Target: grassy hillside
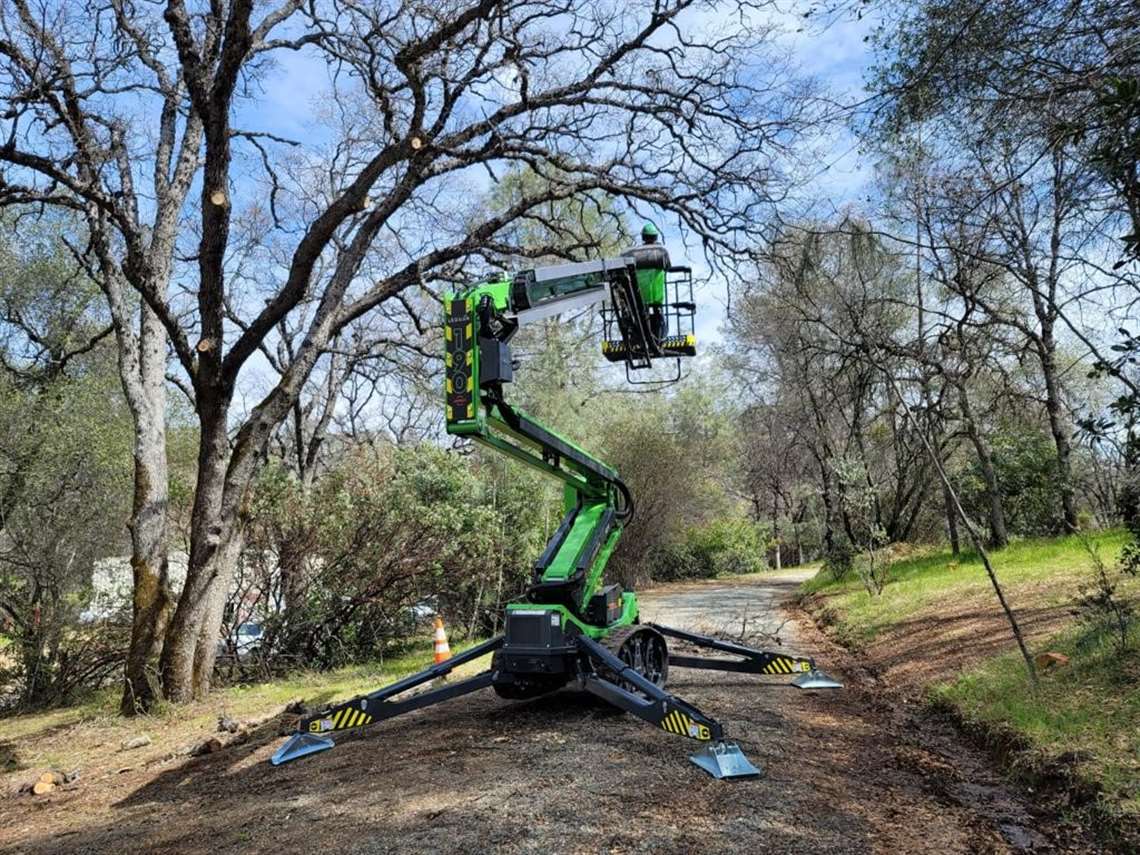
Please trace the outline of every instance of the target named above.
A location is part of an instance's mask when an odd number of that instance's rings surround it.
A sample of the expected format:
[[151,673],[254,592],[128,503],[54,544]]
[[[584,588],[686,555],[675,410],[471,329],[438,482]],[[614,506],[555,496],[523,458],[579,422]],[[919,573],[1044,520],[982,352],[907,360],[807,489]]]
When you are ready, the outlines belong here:
[[[907,655],[945,660],[945,667],[898,669],[901,682],[916,674],[915,685],[968,721],[1012,738],[1027,749],[1020,759],[1029,767],[1063,767],[1100,794],[1102,808],[1140,820],[1140,628],[1133,626],[1130,650],[1120,656],[1104,627],[1078,620],[1072,613],[1074,599],[1094,575],[1087,540],[1069,537],[1020,541],[990,557],[1014,609],[1026,622],[1032,652],[1059,652],[1069,657],[1069,664],[1042,670],[1039,691],[1032,691],[1011,635],[1003,627],[996,599],[978,556],[968,553],[955,560],[948,552],[932,551],[901,558],[892,566],[891,581],[880,598],[869,595],[855,576],[837,583],[824,571],[805,584],[818,614],[841,640],[861,651],[887,674]],[[1091,545],[1110,567],[1127,536],[1112,530],[1092,536]],[[1140,579],[1122,589],[1134,602],[1140,595]],[[972,638],[998,638],[1001,644],[971,643]]]
[[[803,585],[805,592],[827,594],[827,605],[836,610],[836,630],[846,642],[854,646],[874,640],[880,631],[929,608],[942,604],[994,599],[993,591],[979,556],[968,550],[956,558],[945,550],[930,550],[904,555],[892,564],[889,583],[880,598],[869,595],[853,571],[843,582],[836,582],[824,571]],[[1002,584],[1010,590],[1015,608],[1065,607],[1072,603],[1081,585],[1090,579],[1092,563],[1083,537],[1022,540],[990,555]],[[1089,540],[1105,563],[1113,562],[1127,538],[1126,532],[1117,530],[1093,534]]]

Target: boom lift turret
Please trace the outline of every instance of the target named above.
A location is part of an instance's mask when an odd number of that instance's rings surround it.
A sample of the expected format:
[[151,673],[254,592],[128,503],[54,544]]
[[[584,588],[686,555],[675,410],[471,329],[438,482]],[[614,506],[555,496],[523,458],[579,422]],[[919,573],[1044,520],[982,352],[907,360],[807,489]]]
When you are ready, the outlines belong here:
[[[565,517],[532,567],[532,582],[521,601],[507,605],[505,632],[451,659],[367,695],[354,698],[302,719],[297,733],[272,756],[274,766],[334,746],[329,733],[356,728],[489,687],[505,699],[528,699],[571,686],[590,692],[664,730],[705,744],[690,760],[717,778],[753,776],[760,772],[725,735],[722,724],[665,689],[669,666],[774,675],[795,675],[790,684],[802,688],[838,688],[842,685],[816,669],[813,659],[755,649],[651,623],[640,623],[637,595],[604,581],[605,567],[635,507],[629,490],[612,468],[508,402],[504,388],[514,379],[510,340],[523,324],[602,302],[604,358],[624,363],[628,379],[662,359],[679,360],[696,354],[691,269],[672,265],[651,223],[643,231],[644,244],[617,257],[524,270],[512,276],[493,276],[444,299],[446,432],[482,443],[563,481]],[[402,699],[396,697],[491,652],[491,666],[479,674]],[[667,638],[727,654],[735,658],[680,656],[669,653]]]

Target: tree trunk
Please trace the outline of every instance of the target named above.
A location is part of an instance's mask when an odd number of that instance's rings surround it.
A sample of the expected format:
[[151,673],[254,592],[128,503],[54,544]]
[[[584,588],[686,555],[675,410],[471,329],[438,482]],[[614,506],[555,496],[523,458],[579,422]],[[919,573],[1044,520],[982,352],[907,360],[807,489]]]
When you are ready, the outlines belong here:
[[492,624],[492,635],[497,634],[499,615],[502,609],[503,567],[504,563],[501,559],[498,563],[498,571],[496,587],[496,594],[495,609]]
[[232,578],[233,564],[226,562],[234,556],[233,546],[237,521],[226,509],[226,476],[230,453],[226,429],[227,408],[224,403],[204,401],[200,392],[198,402],[201,433],[194,504],[191,518],[190,551],[186,581],[168,630],[162,658],[163,687],[166,698],[176,702],[184,702],[203,696],[209,689],[209,677],[202,679],[205,654],[205,626],[217,614],[217,625],[213,630],[215,644],[225,601]]
[[131,520],[133,588],[133,616],[131,640],[127,656],[120,712],[125,715],[147,712],[161,695],[158,679],[158,661],[162,651],[163,637],[170,615],[173,602],[168,585],[168,559],[166,549],[166,473],[164,448],[160,445],[158,455],[142,455],[136,442],[135,471],[135,494]]
[[241,527],[236,525],[223,545],[215,553],[214,562],[215,566],[210,585],[205,595],[205,605],[194,647],[192,684],[194,698],[204,698],[210,690],[225,606],[230,596],[235,568],[244,540]]
[[235,565],[244,543],[244,508],[246,497],[265,450],[271,429],[283,418],[291,399],[285,399],[283,407],[269,411],[257,410],[233,439],[232,450],[227,430],[232,387],[202,386],[197,396],[200,430],[198,469],[194,505],[191,518],[190,553],[186,582],[167,634],[162,660],[163,689],[168,700],[183,702],[205,696],[209,691],[224,608],[233,583]]
[[482,599],[485,583],[485,579],[480,579],[478,589],[474,601],[471,617],[467,627],[465,638],[469,641],[474,635],[482,603]]
[[[954,508],[950,490],[944,482],[942,488],[943,505],[947,523],[947,530],[953,556],[957,558],[960,554],[960,539],[957,514]],[[943,458],[941,445],[937,441],[932,441],[932,447],[937,457],[937,465],[945,470],[945,462]]]
[[773,537],[775,548],[774,563],[776,572],[782,569],[781,543],[780,538],[779,513],[779,493],[773,493],[773,511],[772,515],[773,529]]
[[824,548],[826,556],[830,556],[833,552],[836,545],[835,531],[836,517],[832,487],[832,481],[826,463],[821,459],[817,458],[821,474],[821,496],[824,507]]
[[985,484],[988,500],[988,517],[990,533],[989,544],[990,548],[1002,548],[1009,542],[1000,490],[991,453],[977,427],[965,388],[961,385],[956,385],[960,413],[970,440],[974,447]]
[[944,483],[942,486],[944,511],[947,521],[947,526],[949,539],[953,556],[957,558],[960,554],[960,537],[958,529],[958,520],[956,511],[955,511],[949,489]]
[[1039,353],[1046,390],[1046,408],[1053,440],[1056,448],[1058,483],[1061,495],[1063,518],[1067,532],[1078,530],[1078,520],[1072,483],[1070,429],[1063,412],[1063,404],[1060,385],[1057,375],[1055,348],[1051,330],[1046,329],[1039,344]]
[[133,575],[132,632],[126,660],[120,711],[125,715],[148,712],[159,697],[158,662],[173,603],[169,588],[167,543],[168,478],[165,423],[166,397],[165,375],[166,333],[154,313],[144,306],[141,312],[136,358],[120,359],[120,371],[133,375],[122,377],[134,424],[134,489],[130,528],[132,546],[131,563]]

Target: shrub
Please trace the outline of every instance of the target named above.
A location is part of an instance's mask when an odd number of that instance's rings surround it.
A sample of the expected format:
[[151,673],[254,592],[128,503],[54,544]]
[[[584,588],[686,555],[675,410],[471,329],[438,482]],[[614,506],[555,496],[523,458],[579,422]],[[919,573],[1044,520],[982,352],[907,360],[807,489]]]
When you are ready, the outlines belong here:
[[379,450],[357,449],[347,454],[308,492],[281,468],[268,468],[259,483],[259,499],[243,564],[251,569],[246,587],[267,615],[261,655],[325,669],[376,657],[390,647],[399,647],[431,612],[442,614],[450,625],[469,635],[484,628],[478,624],[527,582],[529,562],[541,547],[542,522],[534,510],[533,490],[525,490],[516,470],[503,484],[495,470],[479,472],[471,460],[428,444]]
[[833,543],[824,550],[823,569],[837,582],[843,581],[854,567],[854,553],[848,540],[843,537],[836,537]]
[[[1018,427],[1001,431],[992,438],[993,460],[1009,533],[1024,536],[1045,536],[1065,532],[1059,483],[1056,467],[1056,452],[1051,437],[1042,430]],[[968,514],[975,519],[985,519],[989,502],[979,465],[975,460],[957,476],[960,486],[960,498]]]
[[660,581],[674,581],[693,578],[710,578],[719,576],[758,572],[766,567],[764,532],[749,520],[737,518],[726,518],[686,529],[680,541],[668,543],[655,550],[652,563],[654,579]]

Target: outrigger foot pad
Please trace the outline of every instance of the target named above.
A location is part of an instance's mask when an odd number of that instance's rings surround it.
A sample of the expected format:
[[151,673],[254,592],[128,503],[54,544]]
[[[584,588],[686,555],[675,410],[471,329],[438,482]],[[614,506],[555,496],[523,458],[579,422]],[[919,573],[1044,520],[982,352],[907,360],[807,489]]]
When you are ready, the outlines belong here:
[[801,689],[836,689],[843,688],[843,684],[831,677],[821,670],[813,668],[813,669],[793,679],[790,683],[794,686]]
[[719,740],[708,744],[690,757],[690,761],[717,779],[751,777],[758,777],[763,775],[762,769],[750,762],[736,743],[724,740]]
[[302,732],[293,735],[271,758],[271,763],[275,766],[312,754],[333,748],[335,744],[331,738]]

